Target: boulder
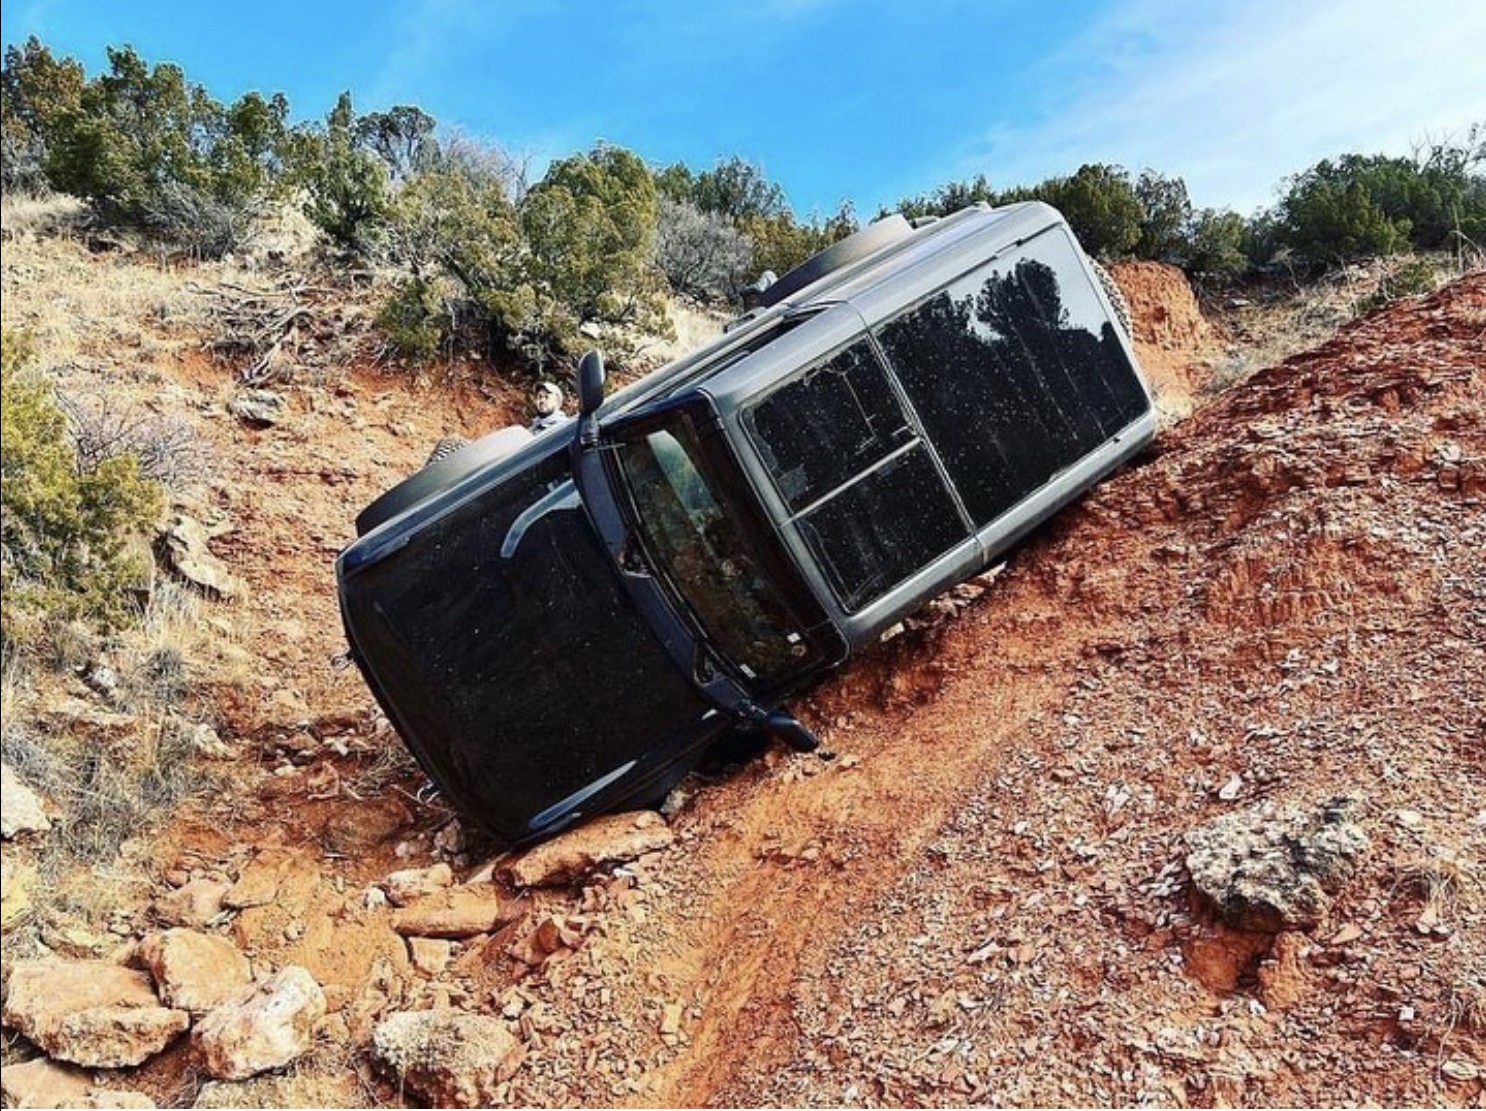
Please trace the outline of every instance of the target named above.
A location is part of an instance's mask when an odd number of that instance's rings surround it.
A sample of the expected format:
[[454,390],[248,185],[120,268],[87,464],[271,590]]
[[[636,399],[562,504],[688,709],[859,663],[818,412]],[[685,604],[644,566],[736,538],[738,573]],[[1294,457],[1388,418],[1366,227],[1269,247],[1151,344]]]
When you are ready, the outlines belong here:
[[441,1010],[393,1013],[377,1025],[373,1038],[373,1053],[394,1075],[398,1082],[432,1106],[493,1107],[503,1102],[501,1088],[519,1069],[525,1056],[524,1047],[500,1019],[486,1015]]
[[115,1068],[136,1065],[163,1049],[190,1025],[187,1012],[161,1007],[144,973],[102,960],[69,961],[51,957],[17,961],[12,972],[3,1011],[4,1022],[30,1039],[52,1057],[93,1068]]
[[201,523],[183,514],[176,514],[168,524],[162,538],[162,545],[165,558],[173,570],[187,581],[211,595],[226,598],[240,593],[243,585],[229,571],[226,566],[208,547],[209,533]]
[[221,937],[180,928],[174,928],[147,936],[139,946],[138,955],[153,977],[162,1001],[171,1007],[186,1010],[194,1016],[201,1016],[235,996],[252,983],[252,970],[247,958],[229,941]]
[[640,811],[597,818],[535,847],[507,863],[499,871],[513,884],[523,887],[544,887],[573,883],[599,867],[632,860],[646,853],[669,847],[674,841],[674,834],[661,816],[653,811]]
[[24,783],[9,764],[0,763],[0,834],[6,841],[22,834],[47,832],[51,827],[51,823],[46,814],[40,797]]
[[366,1105],[368,1095],[360,1086],[355,1073],[348,1071],[335,1075],[318,1075],[307,1071],[296,1074],[264,1075],[245,1081],[210,1081],[202,1086],[193,1105],[197,1108],[227,1109],[240,1108],[360,1108]]
[[287,1065],[307,1053],[312,1046],[314,1024],[326,1013],[327,1005],[323,991],[306,969],[291,964],[265,980],[247,988],[206,1015],[196,1026],[195,1043],[208,1076],[223,1080],[245,1080],[261,1072]]
[[1329,897],[1355,870],[1358,858],[1370,846],[1367,836],[1352,819],[1357,807],[1355,800],[1338,797],[1315,809],[1278,810],[1271,804],[1226,814],[1186,834],[1186,864],[1195,888],[1225,922],[1237,929],[1275,934],[1285,930],[1309,930],[1318,924],[1329,904]]
[[155,919],[166,926],[196,928],[206,927],[224,913],[224,901],[233,885],[224,881],[196,878],[160,897],[154,904]]
[[503,897],[498,889],[490,884],[469,884],[444,890],[416,900],[400,910],[393,917],[393,930],[404,936],[457,939],[493,931],[521,917],[526,909],[521,902]]
[[141,1092],[125,1089],[94,1088],[76,1105],[83,1109],[117,1109],[117,1111],[148,1111],[157,1107],[153,1099]]
[[41,1058],[25,1062],[6,1064],[0,1072],[0,1091],[3,1095],[5,1106],[13,1108],[62,1108],[79,1106],[94,1084],[91,1076],[83,1070]]
[[402,870],[391,873],[381,885],[389,900],[394,906],[403,907],[415,900],[451,886],[453,882],[453,871],[447,863],[439,863],[427,868]]

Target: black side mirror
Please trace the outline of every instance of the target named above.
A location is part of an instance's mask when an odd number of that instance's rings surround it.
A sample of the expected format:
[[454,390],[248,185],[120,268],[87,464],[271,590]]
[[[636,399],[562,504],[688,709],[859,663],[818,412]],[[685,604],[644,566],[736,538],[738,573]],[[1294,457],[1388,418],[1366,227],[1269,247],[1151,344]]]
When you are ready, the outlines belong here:
[[820,740],[811,730],[792,715],[782,710],[776,710],[768,715],[766,727],[770,733],[777,736],[791,748],[800,752],[814,752],[820,745]]
[[604,400],[605,382],[605,371],[602,355],[596,350],[590,350],[580,360],[577,373],[578,383],[579,417],[588,417],[596,412]]

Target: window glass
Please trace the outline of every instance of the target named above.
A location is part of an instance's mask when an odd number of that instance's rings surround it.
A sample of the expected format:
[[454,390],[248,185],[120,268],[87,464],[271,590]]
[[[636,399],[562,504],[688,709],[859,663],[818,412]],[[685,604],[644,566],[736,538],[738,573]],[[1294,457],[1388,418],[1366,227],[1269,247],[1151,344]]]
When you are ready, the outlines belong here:
[[976,525],[984,526],[1137,418],[1149,406],[1138,379],[1067,236],[1054,231],[1031,241],[1021,252],[972,272],[881,328],[878,335],[892,366]]
[[813,661],[802,623],[767,570],[758,537],[749,537],[739,507],[728,503],[721,475],[712,472],[689,414],[673,414],[671,426],[628,436],[618,442],[618,457],[646,548],[721,651],[749,679],[773,679]]
[[954,546],[968,534],[936,468],[922,445],[895,457],[799,519],[802,534],[827,575],[844,609],[858,610]]
[[772,392],[744,415],[767,469],[792,513],[823,497],[913,439],[915,435],[878,359],[863,339]]

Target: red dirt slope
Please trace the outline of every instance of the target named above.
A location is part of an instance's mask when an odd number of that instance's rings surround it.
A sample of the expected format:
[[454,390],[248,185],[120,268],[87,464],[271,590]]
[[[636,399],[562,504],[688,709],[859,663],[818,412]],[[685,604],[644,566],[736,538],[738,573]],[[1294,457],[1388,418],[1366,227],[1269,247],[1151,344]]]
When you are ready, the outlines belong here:
[[[1223,1104],[1480,1103],[1486,1032],[1486,567],[1486,275],[1473,275],[1424,301],[1400,304],[1345,329],[1323,348],[1261,373],[1166,437],[1158,456],[1107,484],[1027,546],[995,581],[965,589],[814,699],[809,710],[838,758],[781,757],[705,791],[676,821],[683,848],[587,895],[589,942],[527,989],[533,1048],[510,1098],[533,1103],[752,1104]],[[1183,834],[1217,815],[1260,804],[1311,804],[1343,793],[1359,798],[1372,850],[1317,928],[1276,938],[1229,932],[1193,902],[1183,864]]]

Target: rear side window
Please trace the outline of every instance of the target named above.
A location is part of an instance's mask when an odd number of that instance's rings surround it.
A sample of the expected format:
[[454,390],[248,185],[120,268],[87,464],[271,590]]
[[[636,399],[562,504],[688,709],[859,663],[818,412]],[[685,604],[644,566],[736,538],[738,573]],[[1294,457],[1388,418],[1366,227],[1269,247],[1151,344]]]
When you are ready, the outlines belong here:
[[969,273],[879,329],[878,337],[891,365],[977,527],[983,527],[1140,416],[1149,407],[1146,396],[1067,234],[1055,230],[1029,242],[1022,251]]
[[864,341],[847,348],[776,390],[750,411],[747,419],[771,475],[792,514],[824,496],[913,439],[915,434],[877,358]]
[[744,410],[743,421],[776,487],[842,606],[849,611],[858,610],[964,540],[970,532],[901,397],[869,341],[862,339],[804,372]]

